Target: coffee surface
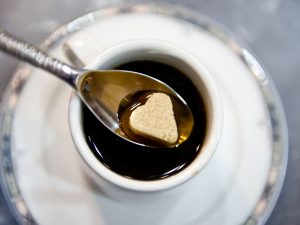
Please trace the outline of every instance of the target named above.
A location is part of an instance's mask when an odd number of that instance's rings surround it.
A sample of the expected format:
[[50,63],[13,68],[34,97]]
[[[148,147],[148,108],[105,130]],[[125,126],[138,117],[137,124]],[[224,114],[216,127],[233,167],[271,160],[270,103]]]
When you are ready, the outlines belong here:
[[123,176],[140,180],[153,180],[165,178],[177,173],[187,167],[199,153],[205,137],[206,123],[206,115],[203,101],[196,88],[190,80],[180,71],[170,66],[158,62],[150,61],[133,61],[116,67],[115,69],[134,71],[146,74],[156,78],[164,82],[174,89],[187,103],[193,113],[194,123],[193,129],[186,141],[179,145],[171,148],[166,148],[162,147],[154,148],[136,145],[129,142],[121,138],[114,134],[101,124],[87,108],[83,105],[83,125],[87,143],[95,156],[106,166],[113,171]]

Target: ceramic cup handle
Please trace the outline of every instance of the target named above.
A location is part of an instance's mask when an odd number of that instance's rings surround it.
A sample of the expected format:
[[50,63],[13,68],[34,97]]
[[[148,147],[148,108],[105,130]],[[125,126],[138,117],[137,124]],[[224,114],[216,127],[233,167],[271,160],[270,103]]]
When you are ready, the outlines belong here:
[[70,61],[75,65],[80,67],[84,67],[94,60],[104,49],[104,46],[102,42],[86,32],[82,31],[79,31],[66,40],[63,47],[66,54]]

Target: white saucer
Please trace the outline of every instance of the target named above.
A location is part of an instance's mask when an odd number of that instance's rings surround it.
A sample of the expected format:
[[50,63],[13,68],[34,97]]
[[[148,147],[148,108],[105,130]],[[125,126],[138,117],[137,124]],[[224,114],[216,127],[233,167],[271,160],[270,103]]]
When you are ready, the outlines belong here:
[[106,225],[129,225],[133,224],[146,225],[160,224],[164,225],[189,224],[219,225],[260,224],[265,222],[277,199],[285,173],[287,154],[287,140],[285,122],[278,97],[270,80],[253,57],[208,20],[185,10],[156,6],[136,6],[104,9],[80,18],[57,31],[44,44],[54,56],[67,61],[62,48],[64,37],[70,37],[70,32],[79,29],[86,32],[102,43],[101,49],[107,48],[121,41],[139,38],[150,38],[164,40],[180,46],[196,56],[209,71],[213,74],[213,78],[221,93],[224,110],[224,128],[219,147],[209,164],[191,182],[193,189],[171,202],[154,203],[146,202],[136,205],[125,205],[106,198],[89,184],[78,165],[78,157],[70,135],[68,124],[68,106],[71,90],[67,85],[39,70],[23,65],[16,73],[2,105],[1,124],[1,141],[7,145],[1,147],[2,177],[12,207],[21,223],[48,225],[58,224],[87,225],[101,224]]

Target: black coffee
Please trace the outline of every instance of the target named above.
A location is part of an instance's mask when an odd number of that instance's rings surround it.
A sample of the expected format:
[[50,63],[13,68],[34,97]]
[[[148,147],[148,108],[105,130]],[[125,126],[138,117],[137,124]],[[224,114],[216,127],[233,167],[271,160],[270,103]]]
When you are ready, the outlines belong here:
[[190,80],[180,71],[168,65],[152,61],[133,61],[116,67],[115,69],[134,71],[146,74],[156,78],[164,82],[174,89],[187,103],[191,110],[194,118],[194,127],[192,132],[188,139],[177,147],[169,148],[153,148],[138,146],[131,143],[117,136],[110,131],[96,119],[92,113],[83,105],[83,125],[87,143],[95,156],[106,166],[113,171],[119,174],[133,179],[144,180],[153,180],[165,178],[175,174],[187,167],[199,153],[205,136],[206,125],[206,114],[203,101],[196,88]]

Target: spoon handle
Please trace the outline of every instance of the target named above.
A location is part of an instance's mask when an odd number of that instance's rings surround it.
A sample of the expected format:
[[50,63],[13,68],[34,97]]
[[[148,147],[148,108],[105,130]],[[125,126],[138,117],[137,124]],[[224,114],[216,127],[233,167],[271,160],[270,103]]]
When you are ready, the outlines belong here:
[[12,35],[0,29],[0,49],[20,59],[29,63],[34,66],[41,68],[55,75],[59,78],[65,81],[73,87],[75,87],[75,83],[77,76],[83,72],[83,70],[73,67],[55,58],[50,56],[46,53],[32,45],[23,41]]

